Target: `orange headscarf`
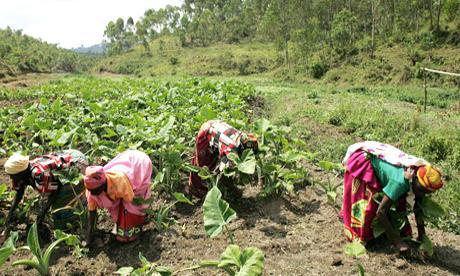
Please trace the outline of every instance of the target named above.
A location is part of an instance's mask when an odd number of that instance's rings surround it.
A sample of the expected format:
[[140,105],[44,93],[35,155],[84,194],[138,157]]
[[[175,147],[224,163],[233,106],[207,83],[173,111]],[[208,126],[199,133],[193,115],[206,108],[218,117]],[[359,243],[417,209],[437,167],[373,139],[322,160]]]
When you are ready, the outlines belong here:
[[440,171],[428,164],[428,165],[423,166],[418,168],[417,172],[417,176],[418,180],[421,185],[422,186],[429,191],[433,192],[439,189],[443,186],[442,176],[440,172]]

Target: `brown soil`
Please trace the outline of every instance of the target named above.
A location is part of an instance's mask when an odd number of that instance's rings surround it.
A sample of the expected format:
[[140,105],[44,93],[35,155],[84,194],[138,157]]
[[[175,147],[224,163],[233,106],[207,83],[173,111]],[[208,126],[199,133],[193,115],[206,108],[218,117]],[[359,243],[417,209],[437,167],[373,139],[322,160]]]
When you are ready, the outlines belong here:
[[[319,275],[356,274],[360,262],[369,275],[394,275],[398,273],[412,275],[451,275],[460,273],[460,236],[429,228],[428,233],[434,243],[435,255],[430,259],[421,260],[419,256],[405,258],[398,255],[385,243],[370,246],[367,256],[357,260],[345,255],[342,250],[346,242],[343,236],[336,209],[327,204],[324,193],[315,186],[308,186],[298,191],[297,196],[276,198],[256,198],[258,189],[254,187],[247,187],[242,198],[231,202],[231,206],[238,212],[238,219],[230,224],[235,236],[236,243],[242,247],[254,246],[260,248],[265,253],[265,275]],[[100,230],[98,241],[99,246],[95,248],[85,257],[76,260],[65,247],[58,250],[53,257],[51,270],[53,275],[109,275],[122,266],[139,266],[138,252],[142,252],[147,259],[177,270],[189,267],[204,259],[217,259],[229,243],[224,235],[211,240],[205,236],[200,202],[194,207],[179,205],[173,210],[173,216],[178,222],[168,230],[159,234],[152,221],[145,227],[144,232],[139,241],[124,245],[116,243],[110,233],[111,224],[107,217],[103,218],[98,225]],[[12,261],[31,256],[28,251],[17,251],[2,268],[1,275],[35,275],[35,271],[11,266]],[[202,269],[180,273],[180,275],[221,275],[216,270]],[[327,174],[310,165],[312,182],[327,179]],[[20,244],[24,244],[26,232],[22,228]]]
[[4,86],[11,88],[22,88],[36,85],[40,84],[45,83],[51,80],[56,80],[65,76],[69,74],[59,73],[55,73],[51,74],[47,73],[30,73],[18,75],[14,77],[11,77],[0,79],[0,87]]

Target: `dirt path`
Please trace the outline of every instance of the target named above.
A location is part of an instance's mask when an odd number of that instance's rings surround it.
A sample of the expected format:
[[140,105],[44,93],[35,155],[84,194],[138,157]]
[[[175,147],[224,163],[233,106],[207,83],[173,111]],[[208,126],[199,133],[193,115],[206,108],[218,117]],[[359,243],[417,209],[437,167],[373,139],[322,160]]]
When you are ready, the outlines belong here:
[[[238,212],[238,219],[231,224],[231,228],[234,232],[236,243],[242,247],[255,246],[263,250],[265,254],[265,275],[321,275],[356,274],[358,261],[370,275],[394,275],[398,273],[409,275],[460,275],[460,237],[434,229],[428,229],[428,233],[434,242],[435,254],[430,260],[423,261],[419,259],[405,259],[392,252],[388,247],[375,246],[369,250],[367,256],[357,260],[343,254],[343,247],[346,243],[342,233],[336,210],[326,203],[324,194],[314,186],[307,186],[294,197],[270,198],[262,199],[254,196],[258,189],[251,187],[245,190],[243,198],[230,204]],[[142,252],[149,260],[177,270],[191,266],[204,259],[217,259],[228,243],[224,236],[213,239],[205,237],[201,208],[184,206],[179,206],[172,212],[178,223],[165,232],[160,234],[154,228],[154,223],[149,223],[140,241],[124,246],[114,242],[110,235],[110,224],[106,217],[99,225],[105,233],[101,234],[101,246],[89,253],[88,257],[75,260],[65,248],[56,253],[53,262],[52,271],[54,275],[108,275],[122,266],[139,266],[138,252]],[[34,275],[34,271],[11,266],[12,261],[28,256],[28,252],[17,252],[2,268],[2,275]],[[215,270],[201,270],[181,273],[180,275],[221,275]],[[324,178],[325,174],[312,168],[313,181]]]

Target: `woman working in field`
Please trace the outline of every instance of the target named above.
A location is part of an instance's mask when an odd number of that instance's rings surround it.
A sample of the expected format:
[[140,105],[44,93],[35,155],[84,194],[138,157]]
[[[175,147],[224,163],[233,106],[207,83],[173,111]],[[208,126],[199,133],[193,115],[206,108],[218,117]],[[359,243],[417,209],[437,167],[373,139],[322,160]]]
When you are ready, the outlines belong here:
[[[253,134],[244,132],[237,130],[225,122],[217,120],[213,120],[207,122],[202,125],[195,139],[196,146],[194,156],[192,160],[192,165],[202,167],[206,166],[212,171],[217,170],[221,170],[227,166],[231,166],[231,162],[227,157],[229,153],[234,152],[240,155],[244,150],[249,148],[257,151],[258,147],[258,143],[256,138]],[[208,190],[207,186],[197,173],[193,172],[190,175],[188,188],[190,193],[197,197],[201,198],[205,196]]]
[[149,206],[145,204],[136,205],[132,202],[134,198],[148,199],[151,195],[150,187],[152,171],[152,163],[149,157],[145,153],[135,150],[129,150],[120,154],[103,167],[101,166],[91,166],[87,168],[84,180],[85,186],[88,189],[86,194],[88,203],[89,217],[87,236],[87,244],[91,245],[94,225],[97,217],[97,208],[104,208],[108,210],[112,219],[116,225],[116,240],[123,242],[129,242],[137,239],[145,220],[145,215],[144,210]]
[[2,239],[6,237],[12,225],[14,212],[24,195],[26,187],[30,186],[44,196],[48,198],[46,202],[42,206],[42,210],[37,219],[37,224],[41,224],[47,212],[50,208],[61,196],[62,184],[57,174],[68,174],[74,167],[79,173],[83,174],[88,165],[88,161],[84,154],[77,150],[66,150],[59,153],[51,153],[47,155],[39,156],[31,160],[29,156],[25,156],[19,153],[15,153],[4,163],[5,171],[10,177],[13,184],[13,189],[17,191],[6,221],[6,227]]
[[[406,199],[408,195],[415,196],[414,210],[418,232],[418,240],[422,240],[425,233],[424,223],[420,205],[425,194],[434,192],[443,186],[440,172],[424,160],[407,154],[392,146],[372,141],[366,141],[349,147],[343,163],[346,167],[344,179],[344,187],[343,204],[341,213],[347,238],[351,240],[358,238],[363,241],[368,241],[374,238],[373,233],[374,218],[382,225],[389,239],[400,252],[409,250],[408,244],[401,240],[400,232],[391,224],[389,214],[390,209],[395,203],[397,211],[404,212],[406,208]],[[401,232],[405,236],[411,236],[411,229],[406,217],[406,222]],[[374,197],[378,192],[383,192],[383,199],[378,203]]]

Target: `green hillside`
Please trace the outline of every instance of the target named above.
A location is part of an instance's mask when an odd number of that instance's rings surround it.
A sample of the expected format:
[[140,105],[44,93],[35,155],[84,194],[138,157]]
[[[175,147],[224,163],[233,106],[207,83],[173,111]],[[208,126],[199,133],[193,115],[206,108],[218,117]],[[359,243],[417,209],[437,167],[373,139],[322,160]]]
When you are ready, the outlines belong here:
[[[143,46],[138,46],[123,54],[111,56],[101,60],[93,69],[98,72],[107,72],[121,74],[133,74],[139,76],[237,76],[256,75],[284,80],[328,82],[332,83],[361,84],[383,83],[400,84],[406,83],[422,77],[420,67],[427,67],[456,72],[460,72],[460,48],[449,46],[424,50],[422,45],[391,44],[378,47],[372,57],[366,51],[359,51],[355,54],[345,59],[340,59],[329,53],[318,51],[306,62],[305,66],[286,66],[278,54],[273,44],[257,42],[249,42],[237,44],[228,44],[220,43],[206,47],[181,47],[178,39],[171,36],[156,39],[150,43],[150,52],[146,53]],[[453,78],[435,76],[439,82],[455,85]]]
[[146,76],[182,75],[199,76],[209,76],[222,75],[227,76],[244,75],[266,73],[272,71],[277,67],[276,60],[276,53],[272,48],[262,43],[250,43],[234,45],[221,43],[207,47],[184,47],[180,46],[179,40],[170,36],[157,39],[150,43],[151,53],[146,53],[143,47],[139,46],[126,53],[109,57],[100,61],[94,69],[100,72],[109,72],[123,74],[132,74]]
[[27,73],[75,72],[85,71],[90,67],[91,63],[90,58],[58,47],[54,44],[48,43],[24,34],[19,30],[13,30],[9,27],[5,29],[0,29],[0,78]]

